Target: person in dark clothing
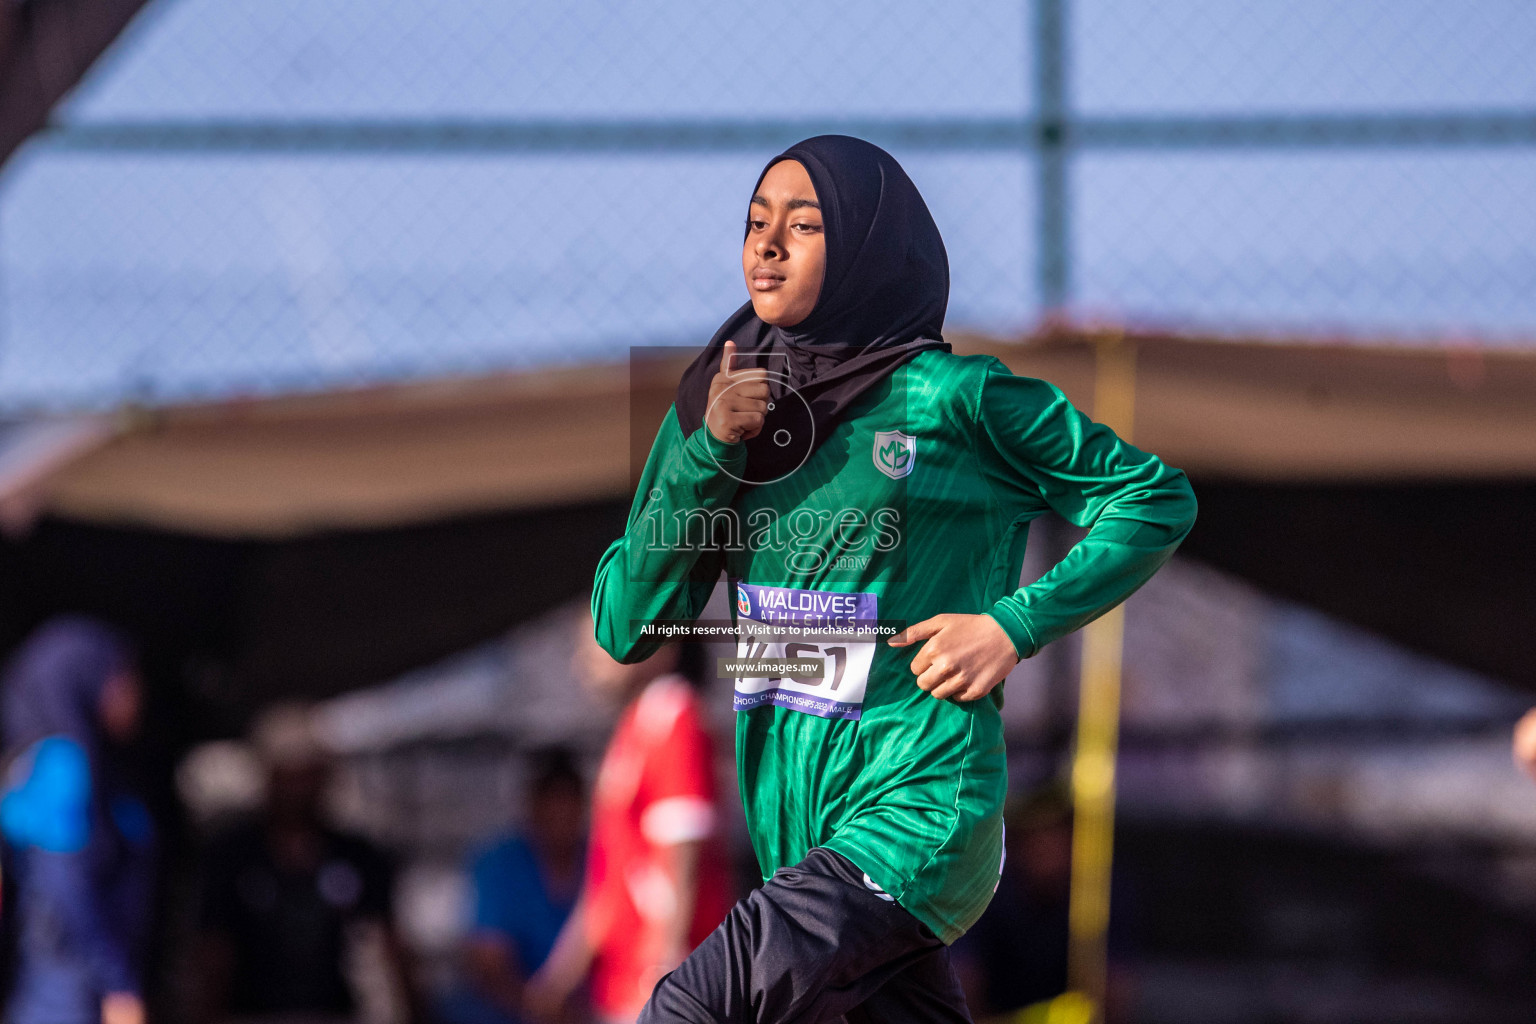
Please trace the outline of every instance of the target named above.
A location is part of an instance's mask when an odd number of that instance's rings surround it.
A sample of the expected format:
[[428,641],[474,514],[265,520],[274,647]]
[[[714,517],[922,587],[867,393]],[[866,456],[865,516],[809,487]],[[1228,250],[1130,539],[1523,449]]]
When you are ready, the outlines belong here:
[[202,1016],[211,1021],[230,1016],[349,1021],[357,1013],[357,999],[346,974],[347,952],[358,925],[375,928],[403,990],[409,993],[404,953],[393,928],[393,866],[387,856],[367,840],[332,829],[323,821],[322,800],[330,773],[329,760],[313,737],[303,708],[282,708],[271,711],[258,730],[258,743],[268,768],[266,807],[261,820],[232,831],[211,847],[206,860],[202,912]]
[[139,961],[150,911],[155,834],[147,809],[125,782],[118,748],[137,731],[142,690],[131,645],[113,628],[90,618],[69,615],[48,621],[26,640],[5,672],[4,737],[7,772],[0,804],[0,830],[4,836],[4,866],[16,904],[6,908],[17,949],[5,1014],[7,1024],[142,1024],[144,1014]]

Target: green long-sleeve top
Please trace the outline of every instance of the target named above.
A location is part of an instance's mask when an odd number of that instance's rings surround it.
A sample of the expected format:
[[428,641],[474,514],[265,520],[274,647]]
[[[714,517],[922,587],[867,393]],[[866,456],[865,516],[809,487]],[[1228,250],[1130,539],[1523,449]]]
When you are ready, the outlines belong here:
[[[875,620],[911,624],[941,613],[986,613],[999,623],[1023,658],[1124,601],[1167,560],[1194,523],[1195,499],[1184,475],[1080,414],[1056,387],[1013,374],[998,359],[929,350],[859,398],[798,470],[770,484],[741,484],[746,445],[721,442],[704,425],[685,438],[671,409],[645,464],[624,535],[608,547],[597,570],[592,607],[599,643],[621,662],[646,658],[664,641],[640,632],[646,622],[697,619],[724,570],[732,584],[733,618],[780,625],[838,627]],[[893,649],[881,639],[768,644],[744,636],[739,653],[824,658],[822,679],[735,679],[738,780],[754,848],[765,877],[820,845],[840,853],[948,943],[978,918],[996,887],[1002,855],[1001,811],[1006,788],[1000,687],[984,701],[939,700],[918,689],[909,663],[921,645]],[[1089,532],[1058,564],[1033,584],[1017,586],[1030,522],[1049,509]]]

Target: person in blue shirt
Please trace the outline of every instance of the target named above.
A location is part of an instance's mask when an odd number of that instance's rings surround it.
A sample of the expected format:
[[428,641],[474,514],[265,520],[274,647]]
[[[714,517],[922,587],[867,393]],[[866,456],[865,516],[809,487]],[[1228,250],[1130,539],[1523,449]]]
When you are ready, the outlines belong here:
[[586,798],[584,782],[569,751],[557,748],[535,753],[531,760],[524,829],[488,844],[474,856],[470,868],[473,895],[468,933],[464,942],[464,962],[472,993],[453,1016],[479,1024],[523,1020],[522,984],[545,962],[575,902],[583,873]]
[[6,774],[0,798],[0,832],[4,838],[4,864],[16,905],[7,907],[17,949],[5,1013],[6,1024],[142,1024],[144,1017],[139,958],[146,933],[152,895],[153,829],[148,812],[123,779],[119,750],[137,731],[142,689],[131,646],[123,636],[102,622],[78,615],[46,621],[21,645],[4,674],[3,728]]

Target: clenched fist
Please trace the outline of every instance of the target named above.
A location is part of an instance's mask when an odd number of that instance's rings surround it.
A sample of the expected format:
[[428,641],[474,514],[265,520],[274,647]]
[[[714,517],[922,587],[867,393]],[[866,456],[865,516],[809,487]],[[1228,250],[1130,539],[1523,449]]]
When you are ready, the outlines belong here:
[[711,382],[705,422],[712,435],[723,442],[734,443],[755,437],[763,428],[769,404],[769,392],[766,370],[757,367],[732,372],[732,360],[737,351],[734,341],[726,340],[719,369]]

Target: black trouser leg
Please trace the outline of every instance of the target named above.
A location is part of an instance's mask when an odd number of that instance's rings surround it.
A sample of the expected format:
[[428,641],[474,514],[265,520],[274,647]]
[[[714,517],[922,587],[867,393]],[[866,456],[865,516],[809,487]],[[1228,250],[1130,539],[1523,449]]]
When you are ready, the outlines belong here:
[[924,925],[898,905],[882,899],[863,885],[861,872],[845,858],[826,850],[813,849],[800,864],[784,869],[734,907],[723,922],[681,966],[660,981],[640,1017],[641,1024],[822,1024],[846,1015],[850,1021],[969,1023],[962,994],[949,964],[946,948]]
[[865,1001],[846,1014],[847,1024],[930,1024],[971,1024],[963,990],[950,962],[948,949],[941,947],[895,975]]

